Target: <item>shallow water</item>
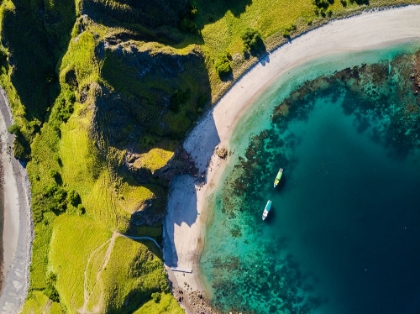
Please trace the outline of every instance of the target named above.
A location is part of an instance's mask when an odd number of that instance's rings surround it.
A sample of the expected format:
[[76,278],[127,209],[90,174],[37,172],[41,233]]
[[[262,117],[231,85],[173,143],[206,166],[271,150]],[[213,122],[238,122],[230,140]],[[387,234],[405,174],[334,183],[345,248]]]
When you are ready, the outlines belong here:
[[[419,189],[420,183],[419,116],[417,96],[413,95],[410,80],[412,57],[398,54],[408,47],[399,46],[386,51],[366,54],[369,63],[380,62],[377,66],[358,67],[356,71],[343,72],[307,83],[300,75],[296,86],[275,87],[261,100],[260,115],[249,115],[243,120],[250,125],[237,127],[231,141],[235,153],[219,188],[213,196],[213,218],[206,235],[206,244],[200,263],[201,272],[213,292],[213,302],[217,309],[261,313],[420,313],[420,204]],[[273,200],[273,209],[268,220],[264,222],[260,218],[267,199]],[[280,186],[274,190],[272,183],[279,167],[285,168]],[[323,68],[321,61],[317,74],[330,73],[335,66],[328,62]],[[363,55],[357,55],[358,64],[363,62]],[[343,70],[339,61],[336,70]],[[311,79],[315,78],[315,72],[310,72]]]

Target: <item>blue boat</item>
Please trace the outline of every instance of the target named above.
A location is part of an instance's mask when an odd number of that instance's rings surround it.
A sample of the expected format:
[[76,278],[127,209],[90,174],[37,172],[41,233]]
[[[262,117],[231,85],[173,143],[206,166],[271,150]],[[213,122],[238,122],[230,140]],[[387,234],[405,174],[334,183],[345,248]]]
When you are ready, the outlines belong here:
[[265,220],[267,217],[271,208],[272,202],[273,201],[269,200],[268,201],[266,205],[262,216],[262,220]]

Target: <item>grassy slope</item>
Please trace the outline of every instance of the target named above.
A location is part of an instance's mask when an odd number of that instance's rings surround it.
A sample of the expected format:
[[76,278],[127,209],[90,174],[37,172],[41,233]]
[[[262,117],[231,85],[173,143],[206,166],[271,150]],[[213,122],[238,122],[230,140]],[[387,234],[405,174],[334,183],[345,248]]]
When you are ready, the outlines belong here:
[[[91,296],[86,304],[87,308],[123,312],[150,313],[177,313],[181,311],[173,297],[166,293],[161,257],[154,247],[118,236],[111,247],[113,231],[127,232],[131,214],[147,200],[159,199],[164,203],[165,185],[153,179],[146,184],[137,183],[127,172],[122,171],[126,149],[135,150],[140,156],[134,165],[152,172],[163,167],[172,156],[177,143],[200,115],[205,101],[217,99],[233,81],[221,81],[214,68],[214,61],[227,50],[232,56],[233,78],[237,78],[256,58],[244,58],[240,36],[246,26],[259,29],[268,50],[284,40],[281,34],[284,29],[295,23],[298,32],[314,25],[322,24],[327,19],[316,16],[310,0],[238,1],[233,4],[220,0],[214,0],[210,8],[201,0],[195,2],[198,12],[195,21],[201,31],[200,35],[184,35],[176,30],[176,19],[162,22],[151,19],[142,24],[134,22],[142,13],[141,9],[133,8],[132,20],[120,21],[131,8],[118,5],[117,1],[110,1],[97,12],[114,12],[105,18],[92,13],[92,20],[77,17],[79,4],[71,1],[21,1],[5,1],[1,7],[1,35],[9,51],[11,67],[1,69],[0,80],[10,99],[15,117],[27,139],[32,140],[32,158],[27,167],[32,186],[34,215],[36,219],[31,272],[31,289],[23,313],[58,313],[63,311],[74,312],[84,305],[84,286]],[[52,185],[60,186],[67,194],[73,189],[79,194],[86,213],[81,215],[75,206],[68,204],[65,215],[49,210],[58,204],[45,191]],[[55,286],[60,296],[60,304],[51,301],[43,292],[48,285],[47,274],[53,272],[57,277]],[[333,17],[350,13],[361,8],[355,4],[344,7],[338,0],[331,6]],[[191,92],[175,111],[164,111],[174,93]],[[160,225],[132,228],[137,235],[148,235],[160,239],[161,229]],[[117,37],[117,42],[101,52],[98,48],[105,38]],[[370,0],[372,6],[419,1]],[[84,1],[86,7],[97,8],[105,1]],[[132,39],[127,47],[117,45],[123,32],[126,39]],[[161,300],[157,303],[151,299],[151,293],[161,291]],[[134,297],[139,301],[129,303],[131,307],[123,307],[124,302]],[[164,70],[152,61],[157,59],[167,66]],[[60,117],[67,112],[70,118],[64,123]],[[123,122],[112,124],[116,116]],[[40,132],[35,127],[45,121]],[[55,170],[59,176],[51,176],[51,170]],[[174,10],[182,6],[174,2]],[[146,67],[150,71],[140,76]],[[34,14],[41,9],[44,15]],[[29,23],[35,27],[23,27]]]

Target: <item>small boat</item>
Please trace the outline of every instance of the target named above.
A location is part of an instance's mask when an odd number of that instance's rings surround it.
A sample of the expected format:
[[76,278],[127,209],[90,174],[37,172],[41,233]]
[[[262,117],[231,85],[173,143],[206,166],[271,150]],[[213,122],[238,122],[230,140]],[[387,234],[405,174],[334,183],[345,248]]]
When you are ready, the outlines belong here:
[[274,181],[274,188],[276,188],[279,183],[282,176],[283,170],[283,168],[280,168]]
[[268,201],[264,209],[263,215],[262,216],[262,220],[265,220],[267,217],[271,208],[272,202],[273,201],[269,200]]

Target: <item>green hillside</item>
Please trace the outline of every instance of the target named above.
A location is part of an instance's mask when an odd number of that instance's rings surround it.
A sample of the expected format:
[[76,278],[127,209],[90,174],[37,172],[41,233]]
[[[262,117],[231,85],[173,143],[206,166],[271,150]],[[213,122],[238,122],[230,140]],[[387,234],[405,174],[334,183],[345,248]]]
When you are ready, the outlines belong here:
[[178,313],[183,311],[170,293],[164,272],[161,251],[150,241],[136,241],[124,236],[148,235],[160,242],[169,182],[177,174],[191,172],[189,162],[183,156],[182,141],[203,113],[263,54],[301,32],[325,23],[330,19],[343,16],[371,7],[420,2],[391,0],[316,0],[238,0],[186,1],[90,0],[3,0],[0,9],[1,28],[0,67],[0,82],[8,94],[16,122],[10,131],[16,134],[15,155],[26,163],[32,189],[32,208],[35,227],[29,294],[22,313]]

